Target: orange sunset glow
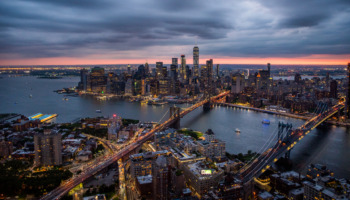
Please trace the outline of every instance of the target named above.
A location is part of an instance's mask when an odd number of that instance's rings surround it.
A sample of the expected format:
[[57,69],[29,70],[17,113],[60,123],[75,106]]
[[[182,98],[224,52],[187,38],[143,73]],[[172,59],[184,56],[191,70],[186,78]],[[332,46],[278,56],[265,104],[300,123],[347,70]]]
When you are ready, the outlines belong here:
[[[269,62],[274,64],[287,65],[345,65],[349,62],[350,58],[350,54],[347,55],[315,55],[300,57],[293,58],[275,57],[261,58],[253,57],[249,58],[245,57],[231,57],[220,58],[213,55],[211,56],[207,56],[205,55],[201,56],[200,63],[205,63],[206,59],[213,58],[215,63],[220,64],[265,64]],[[66,57],[44,58],[21,59],[11,60],[0,60],[0,65],[4,66],[27,65],[85,65],[116,64],[142,64],[146,62],[150,64],[154,64],[159,61],[166,63],[170,63],[170,61],[166,59],[148,59],[147,61],[143,59],[99,59],[95,55],[94,59],[88,58],[74,58]],[[192,59],[188,59],[188,64],[192,64]]]

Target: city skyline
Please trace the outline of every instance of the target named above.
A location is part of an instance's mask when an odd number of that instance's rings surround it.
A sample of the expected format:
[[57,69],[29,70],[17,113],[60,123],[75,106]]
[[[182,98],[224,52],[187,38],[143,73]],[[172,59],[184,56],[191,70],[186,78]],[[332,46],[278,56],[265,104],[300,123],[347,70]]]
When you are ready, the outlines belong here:
[[102,0],[18,0],[0,2],[0,199],[81,200],[105,199],[136,200],[200,199],[227,200],[350,200],[350,38],[350,0],[266,0],[224,1],[134,0],[124,1]]
[[[349,144],[346,128],[350,126],[349,111],[349,84],[350,62],[345,72],[343,67],[276,67],[268,62],[263,69],[231,69],[215,63],[212,59],[207,60],[205,65],[201,65],[199,75],[186,64],[186,55],[181,55],[181,60],[172,57],[170,70],[161,62],[157,62],[155,70],[146,65],[120,67],[95,66],[91,68],[69,67],[17,67],[1,68],[0,83],[0,95],[4,100],[0,105],[0,153],[2,178],[0,194],[5,197],[30,195],[42,199],[82,199],[86,197],[109,199],[116,197],[120,199],[170,199],[186,197],[201,199],[207,196],[213,199],[246,199],[257,196],[261,199],[283,196],[287,198],[300,199],[349,199],[350,192],[344,188],[350,188],[349,173]],[[194,55],[200,50],[194,47]]]
[[[90,64],[129,64],[154,63],[158,61],[169,63],[172,57],[179,57],[183,53],[188,58],[192,57],[192,50],[196,43],[200,49],[200,63],[205,63],[205,60],[212,58],[219,64],[265,64],[269,62],[275,64],[307,64],[342,65],[346,64],[350,56],[348,39],[350,19],[348,9],[350,4],[346,1],[335,1],[320,1],[299,2],[281,2],[277,1],[259,2],[255,1],[239,2],[202,3],[198,1],[187,2],[183,4],[176,2],[152,2],[145,3],[136,1],[120,3],[109,1],[85,1],[81,3],[66,1],[61,2],[47,1],[31,1],[1,2],[3,17],[0,22],[2,26],[0,44],[3,48],[0,54],[1,65],[67,65]],[[187,64],[192,64],[193,59],[188,59]]]

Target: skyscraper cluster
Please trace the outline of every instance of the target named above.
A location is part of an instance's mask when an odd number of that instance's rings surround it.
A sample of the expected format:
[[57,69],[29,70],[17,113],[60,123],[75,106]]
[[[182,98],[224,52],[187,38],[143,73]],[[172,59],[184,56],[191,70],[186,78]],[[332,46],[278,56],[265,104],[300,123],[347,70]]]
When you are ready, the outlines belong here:
[[98,67],[92,68],[90,72],[85,69],[81,69],[81,81],[79,82],[78,89],[82,92],[89,94],[113,94],[131,96],[142,95],[162,96],[171,95],[196,95],[200,93],[210,94],[214,94],[218,85],[214,84],[219,77],[219,65],[217,65],[214,74],[214,65],[212,59],[206,61],[205,65],[200,66],[199,59],[199,49],[197,45],[193,49],[193,64],[192,69],[186,62],[186,56],[181,54],[180,58],[172,58],[171,63],[169,67],[165,66],[162,62],[155,62],[155,69],[151,69],[148,63],[139,66],[137,71],[132,70],[130,65],[127,66],[127,70],[120,74],[117,74],[113,72],[106,74],[103,68]]

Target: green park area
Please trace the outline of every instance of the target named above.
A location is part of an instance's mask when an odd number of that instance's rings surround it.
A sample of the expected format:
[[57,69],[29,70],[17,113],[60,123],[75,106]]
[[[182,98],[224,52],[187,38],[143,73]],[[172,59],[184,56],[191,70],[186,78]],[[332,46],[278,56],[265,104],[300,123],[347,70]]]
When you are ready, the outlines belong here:
[[190,129],[180,129],[182,130],[178,130],[177,132],[182,134],[190,136],[196,139],[197,140],[204,135],[202,134],[204,133],[202,133],[198,131],[194,131]]

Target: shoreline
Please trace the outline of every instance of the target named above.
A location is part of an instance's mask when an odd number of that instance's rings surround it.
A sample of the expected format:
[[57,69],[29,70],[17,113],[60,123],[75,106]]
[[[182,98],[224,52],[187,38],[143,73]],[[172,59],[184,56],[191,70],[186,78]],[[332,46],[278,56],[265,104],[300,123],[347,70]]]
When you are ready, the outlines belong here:
[[[296,115],[298,114],[285,113],[274,111],[267,110],[258,108],[251,107],[239,105],[238,104],[226,103],[215,103],[216,105],[230,107],[245,109],[269,114],[273,114],[283,116],[300,119],[304,120],[308,120],[313,117],[304,116]],[[330,121],[326,120],[325,123],[337,126],[346,127],[350,127],[350,123],[339,122],[335,121]]]

